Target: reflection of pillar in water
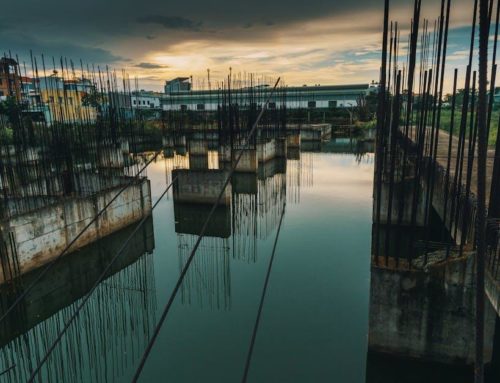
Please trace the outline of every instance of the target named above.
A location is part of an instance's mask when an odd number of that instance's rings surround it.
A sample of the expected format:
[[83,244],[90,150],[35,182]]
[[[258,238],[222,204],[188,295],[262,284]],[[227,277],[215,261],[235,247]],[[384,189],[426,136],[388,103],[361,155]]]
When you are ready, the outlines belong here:
[[233,246],[233,257],[248,262],[255,262],[257,249],[256,245],[257,235],[257,206],[258,202],[257,191],[257,176],[253,173],[234,173],[232,180],[232,188],[233,192],[232,201]]
[[[153,254],[146,254],[101,282],[50,356],[41,371],[41,381],[54,382],[78,382],[82,381],[107,382],[120,377],[129,366],[135,364],[147,344],[156,321],[156,300]],[[32,370],[45,354],[48,348],[54,341],[63,324],[68,321],[84,298],[77,298],[73,303],[59,310],[3,346],[0,358],[0,372],[15,366],[1,377],[3,382],[26,382]],[[77,286],[59,289],[57,299],[63,302],[71,299],[75,289],[80,297],[88,291],[100,273],[100,268],[81,273]],[[131,250],[134,254],[122,254],[127,260],[137,256],[136,251],[140,250],[143,233],[139,232]],[[55,299],[53,288],[40,286],[47,297],[42,298],[49,302]],[[37,318],[26,317],[31,310],[26,306],[23,322],[36,322]],[[53,272],[60,274],[69,271],[59,268]],[[110,259],[103,259],[96,264],[106,264]]]
[[[174,151],[171,156],[164,156],[165,171],[166,181],[166,185],[169,185],[172,181],[172,171],[175,169],[189,169],[190,165],[189,156],[185,155],[180,155]],[[168,193],[169,197],[172,192],[171,189]]]
[[215,170],[219,169],[219,154],[217,150],[209,150],[208,153],[208,169],[213,169]]
[[[258,234],[260,239],[266,239],[269,234],[277,227],[279,221],[286,197],[286,159],[274,159],[264,165],[272,168],[270,169],[259,171],[258,190]],[[281,165],[284,161],[285,165]]]
[[[181,300],[183,304],[190,305],[194,304],[201,308],[206,308],[217,310],[226,310],[230,309],[231,303],[230,299],[231,293],[230,270],[230,252],[229,241],[227,238],[211,237],[204,237],[201,242],[181,286]],[[198,235],[184,234],[178,234],[179,262],[179,272],[181,272],[198,238]]]

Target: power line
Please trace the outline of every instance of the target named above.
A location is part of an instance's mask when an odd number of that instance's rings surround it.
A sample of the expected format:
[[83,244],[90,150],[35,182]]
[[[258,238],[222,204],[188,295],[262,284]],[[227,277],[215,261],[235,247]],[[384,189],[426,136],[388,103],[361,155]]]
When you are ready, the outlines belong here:
[[259,122],[267,108],[270,99],[273,95],[276,88],[281,78],[278,78],[273,88],[266,101],[262,106],[261,110],[246,138],[246,140],[234,162],[224,183],[218,196],[218,197],[204,223],[197,240],[185,264],[173,290],[155,329],[152,337],[145,350],[138,367],[131,382],[137,382],[147,359],[156,340],[162,326],[170,309],[192,261],[197,250],[204,236],[210,220],[221,200],[225,189],[229,183],[243,154],[243,149],[247,147],[250,141],[250,139],[256,130]]

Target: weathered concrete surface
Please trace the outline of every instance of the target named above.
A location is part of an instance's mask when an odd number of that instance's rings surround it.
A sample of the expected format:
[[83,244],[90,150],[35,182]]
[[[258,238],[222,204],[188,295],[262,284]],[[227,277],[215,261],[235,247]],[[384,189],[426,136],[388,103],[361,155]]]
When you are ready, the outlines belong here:
[[[449,231],[454,234],[454,239],[456,243],[460,243],[462,236],[465,236],[465,243],[469,245],[474,237],[474,225],[477,188],[477,150],[476,148],[472,166],[470,189],[471,192],[467,200],[461,191],[465,189],[467,169],[469,160],[467,150],[465,151],[462,171],[461,182],[457,188],[457,194],[452,188],[455,174],[458,149],[458,138],[452,135],[451,143],[450,174],[446,174],[448,154],[448,146],[450,142],[450,136],[448,132],[441,130],[439,132],[436,159],[434,166],[434,188],[432,204]],[[494,158],[495,154],[494,149],[487,150],[486,175],[486,202],[489,198]],[[455,200],[455,209],[460,211],[456,228],[454,222],[454,220],[450,218],[453,201],[453,195],[462,193],[460,200]],[[424,189],[429,190],[427,183],[430,167],[428,165],[421,180]],[[447,213],[445,218],[444,213],[445,202],[447,207]],[[445,201],[446,192],[448,188],[448,200]],[[465,141],[466,150],[469,144],[468,140]],[[414,129],[412,138],[414,142],[415,131]],[[462,233],[464,227],[466,232]],[[458,203],[459,208],[456,207]]]
[[259,162],[264,163],[273,159],[276,158],[286,157],[286,141],[283,139],[270,139],[270,140],[263,142],[257,144],[257,156]]
[[[228,172],[224,170],[198,170],[176,169],[172,171],[172,179],[177,178],[177,180],[174,184],[173,188],[174,202],[194,203],[205,204],[213,204],[216,202],[220,192],[228,176]],[[225,189],[223,195],[219,204],[224,205],[229,205],[231,196],[231,184],[229,183]]]
[[190,155],[196,155],[203,156],[208,154],[208,142],[205,140],[190,139],[188,144],[188,148]]
[[[244,149],[239,162],[235,169],[236,172],[243,172],[256,173],[258,165],[257,154],[257,149]],[[236,156],[238,156],[241,150],[234,150],[228,145],[221,145],[219,149],[219,168],[223,169],[226,168],[228,169],[232,166],[234,166]]]
[[[0,348],[18,336],[25,333],[35,326],[71,304],[86,294],[92,287],[99,276],[137,226],[133,224],[102,239],[80,249],[69,256],[61,258],[54,266],[47,277],[39,281],[36,288],[31,290],[18,308],[18,312],[14,315],[10,315],[0,325]],[[131,238],[126,250],[118,257],[106,275],[105,279],[134,263],[144,254],[152,252],[155,246],[154,239],[153,220],[151,216]],[[0,295],[1,307],[10,307],[19,292],[6,283],[0,289]],[[34,270],[21,277],[22,284],[28,287],[38,275],[38,271]]]
[[[403,182],[394,183],[393,190],[391,213],[391,224],[395,224],[399,222],[399,216],[402,207],[401,225],[410,225],[412,222],[412,207],[414,195],[414,180],[408,179]],[[389,200],[390,187],[388,183],[382,182],[381,195],[380,224],[388,224]],[[424,198],[425,194],[419,189],[417,192],[417,209],[415,219],[415,224],[422,227],[425,223],[425,207]],[[377,206],[377,191],[374,187],[373,219],[376,220]]]
[[301,140],[300,134],[298,133],[296,134],[291,134],[287,135],[286,139],[286,143],[288,148],[300,148]]
[[486,295],[498,315],[500,316],[500,282],[492,276],[491,271],[487,268],[486,272],[485,285],[485,289]]
[[[473,282],[474,270],[473,255],[469,254],[463,257],[435,263],[424,270],[406,270],[402,267],[398,269],[391,267],[379,267],[372,263],[371,273],[369,351],[391,354],[409,358],[415,358],[447,363],[459,363],[472,364],[474,359],[474,286]],[[496,315],[491,305],[487,305],[486,312],[484,361],[491,360]]]
[[[116,187],[92,195],[88,197],[68,197],[57,203],[0,222],[0,242],[8,245],[0,266],[0,283],[39,267],[57,257],[83,230],[95,217],[118,193],[121,187]],[[68,252],[76,250],[98,239],[102,238],[135,222],[151,213],[151,202],[150,183],[146,178],[137,183],[130,186],[118,196],[98,219],[77,239]]]
[[331,137],[331,133],[332,129],[331,124],[313,124],[301,127],[300,134],[301,141],[319,141],[327,139]]

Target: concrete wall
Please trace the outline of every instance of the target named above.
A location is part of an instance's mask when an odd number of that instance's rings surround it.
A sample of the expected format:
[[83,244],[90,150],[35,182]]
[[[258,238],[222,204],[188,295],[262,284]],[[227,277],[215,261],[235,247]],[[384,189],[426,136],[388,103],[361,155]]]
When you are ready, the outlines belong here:
[[188,149],[190,154],[195,155],[207,155],[208,153],[208,142],[205,140],[191,139],[190,141],[189,139]]
[[[474,359],[474,288],[473,281],[474,269],[473,254],[461,258],[437,263],[424,270],[401,270],[375,266],[372,262],[371,275],[369,334],[369,351],[374,352],[385,353],[408,358],[416,358],[439,362],[472,364]],[[491,305],[487,304],[485,330],[485,361],[490,361],[492,354],[496,314]]]
[[[465,235],[465,243],[472,243],[474,236],[476,205],[476,199],[474,194],[470,193],[469,198],[465,199],[465,194],[461,193],[459,189],[457,194],[452,189],[453,177],[449,177],[448,194],[448,199],[445,201],[446,191],[446,170],[441,166],[436,164],[434,176],[434,188],[432,204],[441,219],[445,224],[446,228],[453,234],[456,232],[454,239],[456,243],[460,243],[463,235]],[[458,222],[455,226],[455,217],[452,217],[451,207],[454,202],[455,210],[458,210]],[[445,203],[447,206],[446,221],[444,215]],[[423,182],[427,183],[427,175]],[[454,198],[455,194],[459,195],[459,198]],[[465,190],[465,181],[463,187]]]
[[[404,183],[402,182],[394,183],[393,188],[391,215],[391,224],[397,224],[401,208],[403,208],[401,225],[410,225],[412,220],[412,209],[414,190],[414,180],[409,178]],[[381,192],[380,224],[386,224],[388,221],[389,201],[390,188],[388,182],[383,182]],[[425,193],[419,188],[417,192],[417,201],[416,224],[418,226],[423,226],[425,223],[425,200],[424,202]],[[373,207],[373,218],[375,223],[377,204],[376,186],[374,190],[375,195]]]
[[[115,187],[87,197],[68,197],[55,204],[11,218],[0,222],[0,239],[3,244],[9,244],[7,251],[0,251],[2,258],[0,268],[0,283],[39,267],[57,257],[78,235],[94,218],[116,195],[122,187]],[[74,244],[69,251],[73,251],[125,227],[151,213],[151,203],[150,182],[144,178],[141,182],[128,187],[84,233]]]
[[[228,175],[228,171],[218,170],[193,170],[177,169],[172,171],[172,178],[177,178],[173,188],[174,202],[179,203],[190,203],[211,204],[215,203]],[[231,196],[231,184],[229,183],[226,187],[222,198],[220,204],[225,205],[229,205]]]
[[259,162],[266,162],[278,157],[283,158],[281,157],[286,157],[286,141],[283,139],[271,139],[271,140],[263,142],[257,144],[257,156]]
[[300,134],[289,134],[291,135],[287,135],[286,140],[288,149],[289,148],[300,148],[301,139],[300,138]]
[[[41,279],[36,288],[31,290],[20,306],[18,315],[10,315],[0,325],[0,347],[52,316],[60,310],[70,305],[88,292],[102,272],[104,267],[109,263],[136,228],[136,224],[129,226],[82,248],[69,257],[64,257],[51,269],[49,277]],[[154,237],[153,222],[152,215],[132,237],[126,250],[114,261],[105,278],[107,278],[137,261],[143,254],[152,252],[154,248]],[[0,287],[0,295],[1,307],[9,307],[17,296],[16,292],[12,290],[10,285],[6,284]],[[21,281],[26,286],[30,285],[38,275],[38,271],[34,270],[22,276]],[[23,318],[22,322],[17,318]]]
[[[242,152],[241,158],[235,170],[237,172],[247,172],[256,173],[258,165],[257,154],[257,150],[253,149],[243,149],[243,154]],[[227,168],[240,152],[240,150],[233,150],[233,154],[231,159],[231,148],[228,144],[220,147],[219,152],[219,168]]]

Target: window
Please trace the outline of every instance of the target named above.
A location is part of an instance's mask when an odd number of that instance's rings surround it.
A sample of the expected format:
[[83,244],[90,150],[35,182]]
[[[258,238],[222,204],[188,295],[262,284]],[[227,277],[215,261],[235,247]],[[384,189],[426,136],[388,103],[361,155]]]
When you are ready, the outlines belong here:
[[181,111],[186,111],[187,109],[187,105],[183,105],[185,104],[181,105],[180,106]]
[[54,103],[54,97],[53,96],[49,96],[49,103]]
[[59,96],[58,99],[59,104],[62,104],[63,102],[63,98]]
[[269,102],[268,104],[268,108],[271,109],[276,109],[276,103],[274,102]]
[[72,97],[70,97],[68,98],[69,104],[69,105],[73,106],[73,101]]
[[308,108],[316,108],[316,101],[308,101]]
[[2,91],[0,91],[0,97],[4,96],[4,92]]
[[136,104],[136,100],[134,98],[133,103],[135,106]]
[[203,104],[197,104],[197,110],[200,111],[206,110],[205,109],[205,105]]
[[329,108],[336,108],[337,106],[337,101],[329,101],[328,104]]

